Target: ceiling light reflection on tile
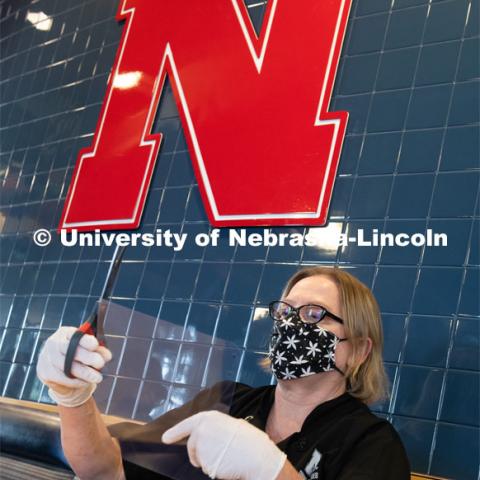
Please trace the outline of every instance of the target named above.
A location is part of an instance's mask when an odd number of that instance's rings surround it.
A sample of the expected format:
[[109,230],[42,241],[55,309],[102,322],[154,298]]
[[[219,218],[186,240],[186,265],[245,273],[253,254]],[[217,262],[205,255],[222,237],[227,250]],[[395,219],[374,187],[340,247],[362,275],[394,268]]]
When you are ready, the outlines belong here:
[[268,308],[256,308],[255,311],[253,319],[255,321],[265,319],[268,315]]
[[36,29],[43,31],[50,31],[52,27],[53,23],[53,19],[49,16],[42,12],[33,12],[28,10],[26,14],[26,20],[33,24]]
[[325,227],[321,227],[309,228],[307,235],[315,241],[314,248],[325,251],[336,251],[339,245],[342,229],[342,223],[331,223]]

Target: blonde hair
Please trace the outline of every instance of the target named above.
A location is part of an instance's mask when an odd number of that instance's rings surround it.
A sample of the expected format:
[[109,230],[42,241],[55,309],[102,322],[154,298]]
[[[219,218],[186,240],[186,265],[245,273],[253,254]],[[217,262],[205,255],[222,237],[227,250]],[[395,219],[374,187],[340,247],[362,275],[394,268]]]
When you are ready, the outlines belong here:
[[[353,396],[367,404],[386,398],[388,394],[388,382],[382,361],[383,335],[380,311],[377,303],[370,289],[359,280],[344,270],[334,267],[313,266],[303,268],[294,274],[288,281],[282,293],[282,299],[287,296],[296,283],[306,278],[321,275],[326,276],[335,282],[338,288],[346,336],[350,341],[352,351],[345,374],[347,382],[347,391]],[[372,342],[372,348],[366,359],[361,362],[365,338],[370,338]],[[268,358],[261,362],[263,367],[271,366]]]

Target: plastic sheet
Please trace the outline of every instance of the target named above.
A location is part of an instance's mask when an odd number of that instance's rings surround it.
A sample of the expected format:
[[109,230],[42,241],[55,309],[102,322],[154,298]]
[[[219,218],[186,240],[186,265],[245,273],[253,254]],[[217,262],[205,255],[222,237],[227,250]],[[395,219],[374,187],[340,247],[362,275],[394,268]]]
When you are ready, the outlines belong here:
[[[158,366],[152,372],[157,372],[158,378],[149,376],[148,382],[158,382],[164,387],[165,393],[163,402],[155,402],[149,411],[149,417],[153,419],[144,425],[139,425],[132,422],[124,422],[110,427],[111,434],[119,439],[124,461],[155,472],[173,480],[196,479],[209,479],[199,468],[193,467],[190,463],[186,446],[186,440],[177,445],[166,445],[161,442],[161,436],[163,432],[180,421],[198,412],[209,410],[218,410],[224,413],[229,413],[236,384],[228,378],[232,375],[231,361],[232,355],[240,358],[242,350],[237,347],[203,332],[196,327],[177,324],[148,314],[114,301],[108,301],[103,328],[105,332],[107,348],[117,332],[124,330],[129,332],[126,339],[127,344],[135,341],[134,333],[140,334],[153,330],[153,337],[147,340],[143,339],[143,346],[149,348],[148,363]],[[145,355],[129,354],[127,359],[124,348],[121,370],[127,367],[123,362],[129,361],[128,370],[137,372],[140,377],[145,369]],[[168,351],[163,356],[162,347],[168,343],[178,348],[176,358]],[[197,388],[200,392],[192,398],[179,394],[184,386],[186,392]],[[205,354],[205,362],[198,361],[192,348],[202,350]],[[189,384],[193,379],[201,380],[199,384]],[[138,392],[131,391],[132,396],[139,396]],[[161,346],[156,350],[152,345]]]

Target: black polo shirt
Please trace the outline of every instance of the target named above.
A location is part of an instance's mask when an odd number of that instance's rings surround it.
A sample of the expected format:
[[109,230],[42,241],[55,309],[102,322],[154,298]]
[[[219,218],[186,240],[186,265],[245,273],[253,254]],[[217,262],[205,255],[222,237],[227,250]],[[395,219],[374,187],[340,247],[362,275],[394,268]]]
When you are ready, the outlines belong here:
[[[337,398],[318,405],[305,419],[300,432],[296,432],[276,445],[286,453],[289,460],[305,479],[318,480],[408,480],[410,476],[409,463],[398,435],[389,422],[373,415],[367,406],[346,392]],[[160,440],[163,432],[183,419],[197,412],[208,410],[219,410],[234,417],[245,419],[263,431],[274,399],[275,385],[255,388],[235,382],[221,382],[199,393],[194,399],[178,409],[171,410],[154,421],[141,426],[130,423],[120,424],[110,428],[112,435],[118,438],[121,446],[126,478],[156,479],[160,480],[172,478],[191,480],[209,478],[190,464],[185,446],[164,446]]]

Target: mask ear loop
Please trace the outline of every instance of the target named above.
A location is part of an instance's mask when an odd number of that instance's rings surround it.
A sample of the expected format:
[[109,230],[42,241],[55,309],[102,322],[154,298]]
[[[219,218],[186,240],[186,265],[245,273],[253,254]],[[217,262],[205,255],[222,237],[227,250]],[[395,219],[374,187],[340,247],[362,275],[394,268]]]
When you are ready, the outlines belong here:
[[[338,372],[343,376],[345,377],[345,373],[341,370],[334,364],[332,368]],[[349,340],[348,339],[347,337],[343,338],[339,338],[338,341],[339,343],[345,341]],[[348,380],[347,378],[347,382],[348,384]]]
[[[275,321],[272,331],[268,349],[269,349],[269,352],[277,347],[281,339],[281,333],[278,326]],[[272,338],[275,338],[274,343],[272,343]]]
[[[269,351],[272,350],[274,350],[278,345],[281,339],[281,337],[279,334],[275,333],[273,333],[269,345]],[[273,343],[272,342],[272,338],[275,337],[276,337]]]

